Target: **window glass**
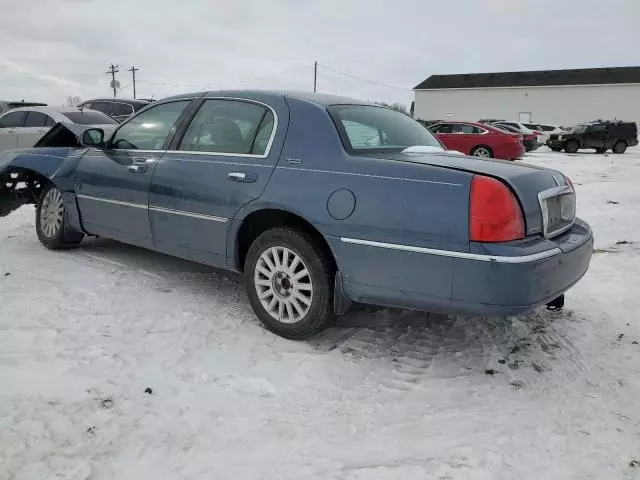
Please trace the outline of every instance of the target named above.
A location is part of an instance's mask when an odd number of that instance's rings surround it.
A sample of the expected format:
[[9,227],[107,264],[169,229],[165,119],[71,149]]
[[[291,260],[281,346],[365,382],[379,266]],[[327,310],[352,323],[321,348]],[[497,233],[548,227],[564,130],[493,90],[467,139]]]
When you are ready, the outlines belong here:
[[449,134],[453,132],[453,125],[451,124],[439,124],[434,127],[433,130],[437,133],[445,134]]
[[594,132],[603,132],[607,130],[607,126],[604,124],[596,124],[598,125],[594,125],[589,128],[589,131]]
[[12,128],[21,127],[26,113],[25,111],[18,111],[16,112],[10,112],[3,116],[0,120],[0,128]]
[[268,110],[265,115],[255,138],[253,147],[251,150],[251,154],[264,155],[269,143],[274,126],[274,116],[272,112]]
[[466,124],[454,124],[453,127],[453,133],[462,134],[478,134],[480,133],[480,129],[472,125]]
[[45,121],[44,126],[47,127],[52,127],[56,124],[55,120],[51,117],[47,115],[45,115]]
[[108,108],[108,104],[105,102],[93,102],[84,107],[85,108],[90,108],[90,109],[99,111],[103,113],[106,113]]
[[543,125],[541,126],[543,131],[547,132],[555,130],[555,127],[550,125]]
[[[346,150],[362,152],[401,151],[410,146],[432,146],[441,147],[440,143],[431,132],[405,114],[382,107],[359,105],[337,105],[329,107],[329,112],[337,127]],[[353,128],[355,124],[359,125],[357,129]],[[365,134],[369,136],[365,142]]]
[[188,100],[160,104],[152,108],[132,119],[117,130],[110,144],[110,148],[119,149],[132,149],[155,150],[162,149],[164,143],[171,130],[178,118],[189,102]]
[[73,123],[83,125],[89,125],[112,124],[118,123],[114,119],[103,113],[91,110],[77,110],[79,111],[63,112],[61,113]]
[[24,123],[23,127],[43,127],[46,119],[46,115],[40,112],[28,111]]
[[111,104],[111,108],[109,114],[113,116],[129,116],[133,114],[133,109],[131,105],[124,103],[115,102]]
[[244,101],[224,100],[207,100],[200,108],[188,128],[180,144],[179,150],[202,151],[225,153],[248,154],[263,154],[274,127],[273,116],[269,122],[266,107]]

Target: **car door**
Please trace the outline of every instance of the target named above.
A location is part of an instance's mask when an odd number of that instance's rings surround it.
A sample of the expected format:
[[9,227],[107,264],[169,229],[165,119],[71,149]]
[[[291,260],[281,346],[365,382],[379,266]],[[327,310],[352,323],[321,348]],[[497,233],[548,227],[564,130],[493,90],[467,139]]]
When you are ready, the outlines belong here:
[[83,223],[88,232],[152,249],[153,245],[148,212],[148,196],[150,180],[157,161],[161,159],[180,117],[190,102],[189,100],[177,100],[159,104],[122,125],[106,142],[104,148],[91,148],[83,153],[74,174],[74,184]]
[[3,151],[19,148],[18,139],[19,129],[21,128],[27,112],[20,110],[22,111],[9,111],[0,118],[0,152]]
[[[164,252],[216,266],[226,266],[226,241],[230,222],[239,209],[262,194],[277,162],[282,144],[288,111],[284,100],[270,106],[252,100],[212,98],[203,101],[194,117],[171,148],[159,161],[152,179],[149,198],[149,215],[156,248]],[[277,133],[281,139],[274,145]]]
[[431,130],[437,137],[445,146],[449,150],[455,150],[460,151],[461,146],[459,143],[459,139],[453,132],[454,124],[448,123],[441,123],[431,128]]
[[49,129],[55,123],[51,117],[41,112],[33,111],[28,111],[25,118],[23,125],[19,130],[18,135],[18,148],[32,148],[37,142]]
[[454,138],[457,146],[456,150],[466,154],[469,154],[478,143],[478,136],[479,130],[472,125],[460,123],[453,124],[452,133],[452,138]]
[[583,139],[580,145],[584,148],[599,148],[604,146],[605,142],[604,138],[607,130],[606,124],[595,124],[588,127],[583,135]]

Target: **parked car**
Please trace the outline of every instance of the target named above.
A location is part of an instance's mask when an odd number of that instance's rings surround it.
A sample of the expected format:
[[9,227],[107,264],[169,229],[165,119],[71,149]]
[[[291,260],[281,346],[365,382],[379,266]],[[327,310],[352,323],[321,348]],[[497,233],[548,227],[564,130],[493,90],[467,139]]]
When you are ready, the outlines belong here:
[[519,122],[510,122],[503,121],[491,123],[493,125],[499,127],[503,127],[511,131],[516,131],[524,136],[526,151],[532,151],[538,148],[542,143],[542,136],[527,127],[523,124]]
[[571,129],[560,125],[542,124],[540,126],[545,133],[550,136],[552,134],[561,134],[570,130]]
[[84,125],[103,125],[117,123],[113,119],[100,112],[89,110],[82,111],[72,107],[42,107],[36,106],[16,108],[0,116],[0,151],[21,148],[32,148],[40,138],[52,127],[59,122],[69,122]]
[[492,157],[507,160],[514,160],[524,157],[525,150],[520,135],[503,131],[490,125],[472,122],[441,122],[430,127],[430,129],[449,150],[455,150],[471,156],[484,157]]
[[494,123],[496,124],[491,124],[494,128],[519,135],[520,137],[526,152],[532,151],[536,149],[540,146],[537,141],[537,136],[532,134],[523,134],[518,128],[500,124]]
[[[83,142],[84,148],[48,148],[45,162],[38,149],[0,154],[0,209],[3,216],[23,203],[37,202],[35,230],[43,246],[52,249],[76,247],[85,235],[98,235],[221,268],[242,272],[250,303],[262,324],[278,334],[291,339],[304,339],[331,325],[337,315],[347,312],[352,302],[479,315],[516,315],[557,300],[586,273],[594,247],[590,227],[575,216],[575,192],[569,179],[557,171],[532,166],[437,152],[441,144],[429,131],[404,114],[376,105],[340,97],[309,93],[217,91],[172,97],[155,103],[109,133],[97,128],[86,129],[75,143]],[[433,147],[437,153],[418,153]]]
[[614,153],[620,154],[624,153],[629,146],[634,146],[638,144],[637,131],[637,126],[635,122],[608,121],[599,121],[590,123],[577,125],[568,132],[557,134],[552,134],[547,144],[553,151],[559,151],[563,149],[568,153],[575,153],[580,149],[594,149],[599,153],[605,153],[610,147]]
[[153,101],[146,99],[133,99],[135,100],[116,98],[101,98],[85,101],[77,106],[81,109],[90,109],[99,111],[110,116],[119,122],[124,121],[136,112],[151,103]]
[[538,136],[538,142],[544,146],[549,138],[549,134],[546,133],[543,128],[540,124],[523,123],[523,125],[531,130],[534,134]]
[[47,103],[31,102],[27,102],[23,101],[0,101],[0,116],[8,111],[16,108],[34,106],[47,106]]

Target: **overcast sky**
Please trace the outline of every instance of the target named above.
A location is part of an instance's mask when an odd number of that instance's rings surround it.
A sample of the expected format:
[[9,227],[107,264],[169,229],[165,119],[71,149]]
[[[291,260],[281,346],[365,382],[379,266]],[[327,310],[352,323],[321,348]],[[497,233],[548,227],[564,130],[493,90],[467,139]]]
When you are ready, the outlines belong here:
[[[0,0],[2,24],[0,31],[0,100],[26,99],[62,104],[68,95],[77,95],[84,99],[112,95],[106,70],[111,62],[120,66],[118,96],[132,97],[130,66],[137,66],[138,96],[159,98],[181,92],[223,88],[267,88],[311,90],[313,86],[313,61],[319,61],[318,90],[370,100],[397,101],[407,104],[412,100],[412,88],[431,74],[634,65],[640,65],[640,0],[298,0],[28,0],[16,1]],[[381,84],[369,83],[338,72]]]

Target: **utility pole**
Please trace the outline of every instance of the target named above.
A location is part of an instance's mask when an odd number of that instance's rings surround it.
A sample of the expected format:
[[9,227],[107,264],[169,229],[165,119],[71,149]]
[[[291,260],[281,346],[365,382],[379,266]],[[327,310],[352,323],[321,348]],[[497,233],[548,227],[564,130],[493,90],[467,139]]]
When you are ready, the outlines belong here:
[[116,91],[117,85],[115,77],[115,74],[119,72],[118,65],[111,64],[109,69],[106,73],[108,76],[109,74],[112,76],[112,80],[111,85],[113,88],[113,93],[114,99],[116,96]]
[[136,76],[135,78],[136,73],[139,69],[134,66],[132,66],[128,71],[132,72],[133,82],[133,94],[135,100],[136,98]]
[[316,92],[317,88],[317,72],[318,62],[316,61],[314,61],[314,80],[313,89],[314,93]]

